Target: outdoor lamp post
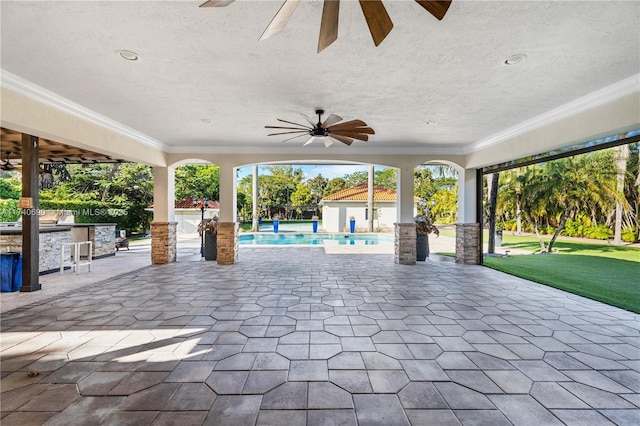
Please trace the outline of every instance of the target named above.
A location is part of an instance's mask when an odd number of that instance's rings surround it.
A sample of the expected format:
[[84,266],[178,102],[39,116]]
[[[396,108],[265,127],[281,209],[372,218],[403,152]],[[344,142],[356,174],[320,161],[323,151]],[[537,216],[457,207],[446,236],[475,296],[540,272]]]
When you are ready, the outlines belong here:
[[[209,202],[208,198],[204,197],[206,198],[198,200],[197,198],[193,198],[193,204],[196,208],[201,201],[202,204],[200,208],[201,212],[201,220],[200,224],[201,224],[199,228],[203,226],[204,218],[204,213],[208,206]],[[205,233],[203,228],[200,233],[201,233],[201,248],[200,252],[202,258],[204,255],[204,235]]]

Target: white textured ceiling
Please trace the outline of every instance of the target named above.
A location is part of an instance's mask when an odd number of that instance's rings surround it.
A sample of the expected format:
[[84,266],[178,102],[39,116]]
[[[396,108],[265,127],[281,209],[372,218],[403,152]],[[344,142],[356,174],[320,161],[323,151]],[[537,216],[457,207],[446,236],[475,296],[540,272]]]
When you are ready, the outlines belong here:
[[[357,1],[341,1],[339,39],[319,55],[316,51],[323,2],[303,1],[282,33],[259,43],[258,39],[283,2],[279,1],[237,1],[225,8],[198,8],[203,0],[170,2],[138,1],[1,2],[1,65],[2,69],[157,140],[167,151],[212,152],[280,150],[286,148],[299,152],[306,138],[282,145],[280,137],[267,137],[266,124],[277,125],[276,117],[303,123],[299,113],[311,115],[319,106],[346,119],[363,119],[377,132],[368,143],[355,142],[351,148],[335,145],[330,150],[375,150],[464,152],[473,144],[569,102],[640,72],[640,3],[601,1],[454,1],[443,21],[437,21],[416,3],[408,0],[383,1],[395,26],[381,46],[375,48]],[[123,61],[115,52],[121,48],[137,52],[141,58],[138,62]],[[518,66],[504,66],[504,59],[515,53],[527,54],[527,59]]]

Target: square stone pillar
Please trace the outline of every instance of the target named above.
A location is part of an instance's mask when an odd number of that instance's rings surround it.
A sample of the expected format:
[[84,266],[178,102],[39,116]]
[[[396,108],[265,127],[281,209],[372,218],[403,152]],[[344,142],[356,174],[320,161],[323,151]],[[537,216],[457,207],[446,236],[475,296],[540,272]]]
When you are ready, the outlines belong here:
[[151,247],[151,258],[152,264],[164,264],[176,262],[177,256],[177,222],[152,222],[151,225],[152,238]]
[[395,240],[394,244],[395,252],[395,263],[410,265],[416,264],[417,255],[416,236],[416,224],[412,222],[410,223],[395,223]]
[[480,264],[481,255],[480,238],[480,227],[478,223],[464,223],[460,224],[456,224],[456,258],[454,262],[464,264]]
[[229,265],[237,263],[238,259],[238,224],[235,222],[219,222],[217,229],[217,263],[220,265]]

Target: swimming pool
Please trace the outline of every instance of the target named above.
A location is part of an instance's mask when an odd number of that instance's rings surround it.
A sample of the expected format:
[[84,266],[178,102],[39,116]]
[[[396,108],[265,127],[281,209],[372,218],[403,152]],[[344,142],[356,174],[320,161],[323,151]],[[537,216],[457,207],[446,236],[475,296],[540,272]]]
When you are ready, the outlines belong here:
[[389,234],[367,234],[319,233],[255,233],[251,234],[239,235],[238,240],[239,244],[244,246],[251,245],[257,246],[270,245],[393,245],[394,241],[393,235]]

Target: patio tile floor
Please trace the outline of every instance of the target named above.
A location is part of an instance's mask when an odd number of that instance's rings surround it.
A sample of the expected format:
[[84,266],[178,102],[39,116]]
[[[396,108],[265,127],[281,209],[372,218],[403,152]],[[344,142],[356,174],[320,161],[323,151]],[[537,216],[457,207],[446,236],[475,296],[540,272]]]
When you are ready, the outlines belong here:
[[632,313],[481,267],[429,261],[412,266],[394,264],[392,255],[327,254],[320,248],[242,249],[237,265],[219,266],[214,262],[190,261],[145,268],[1,313],[1,420],[3,425],[111,424],[160,425],[485,425],[640,424],[640,317]]

